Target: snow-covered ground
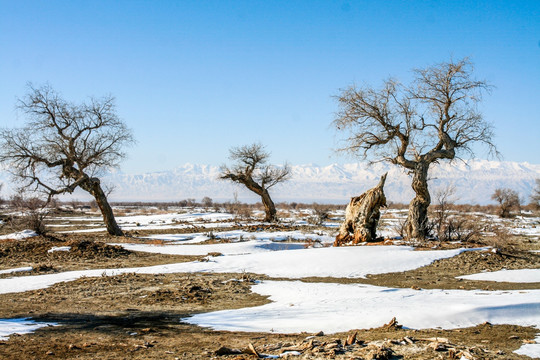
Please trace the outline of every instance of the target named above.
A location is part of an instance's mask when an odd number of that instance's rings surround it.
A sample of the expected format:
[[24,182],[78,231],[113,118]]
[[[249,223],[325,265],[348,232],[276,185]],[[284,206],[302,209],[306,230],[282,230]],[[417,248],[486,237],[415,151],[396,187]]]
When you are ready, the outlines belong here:
[[[334,242],[335,237],[320,231],[318,232],[286,231],[276,231],[272,232],[264,231],[250,232],[242,230],[235,230],[231,231],[224,231],[208,233],[175,234],[151,235],[144,238],[168,241],[173,241],[178,244],[184,244],[188,241],[195,242],[200,242],[208,240],[212,237],[216,239],[226,240],[231,242],[235,242],[249,240],[269,240],[277,242],[290,241],[302,242],[308,240],[318,241],[322,243],[330,244]],[[196,239],[198,241],[191,241]]]
[[486,272],[462,276],[458,277],[463,279],[485,281],[507,282],[522,283],[540,283],[540,269],[518,269],[514,270],[503,270],[492,272]]
[[12,239],[15,240],[21,240],[39,235],[35,231],[29,230],[24,230],[19,232],[18,232],[0,236],[0,240]]
[[[389,246],[311,248],[307,249],[294,249],[283,251],[261,251],[256,242],[252,242],[241,249],[246,252],[251,248],[252,253],[245,253],[241,255],[212,257],[207,262],[194,262],[175,265],[179,272],[212,272],[227,273],[236,272],[240,273],[248,272],[277,277],[298,278],[311,277],[362,278],[369,274],[378,274],[411,270],[429,264],[435,260],[454,256],[466,250],[462,249],[430,251],[414,251],[413,247]],[[176,251],[183,251],[184,255],[197,255],[197,245],[190,246],[186,244],[185,248],[179,246]],[[220,244],[211,247],[212,251],[224,253],[231,244]],[[153,248],[153,250],[167,251],[167,246]]]
[[221,244],[189,245],[163,245],[141,244],[110,244],[121,246],[128,250],[155,253],[181,255],[205,255],[211,253],[220,253],[224,255],[236,255],[257,253],[262,252],[282,250],[303,249],[305,244],[297,243],[285,243],[275,242],[268,240],[253,240],[249,241]]
[[535,343],[527,344],[522,345],[519,349],[514,352],[521,355],[523,355],[528,356],[532,358],[540,358],[540,335],[535,338]]
[[47,253],[51,253],[61,251],[66,252],[71,250],[71,247],[69,246],[61,246],[59,247],[53,247],[47,251],[49,252]]
[[419,329],[440,327],[447,329],[472,326],[488,321],[495,324],[513,324],[525,326],[540,326],[540,290],[511,291],[447,290],[422,290],[390,288],[359,284],[311,283],[298,281],[265,281],[251,287],[254,292],[268,297],[272,302],[262,306],[240,309],[219,311],[194,315],[184,320],[191,323],[219,330],[292,333],[300,331],[333,333],[353,329],[364,329],[381,326],[394,317],[405,327]]
[[[446,329],[474,326],[487,321],[494,324],[511,324],[540,327],[540,290],[510,291],[421,290],[390,288],[359,284],[306,283],[298,281],[265,281],[252,287],[253,292],[269,297],[272,303],[255,307],[198,314],[182,320],[190,323],[218,330],[291,333],[304,331],[332,333],[354,329],[364,329],[382,326],[395,316],[404,327],[420,329],[440,327]],[[540,352],[540,344],[528,344],[519,349],[519,353],[530,356],[538,356]]]
[[16,333],[19,334],[31,333],[37,329],[48,326],[52,326],[57,325],[52,323],[39,323],[32,320],[28,320],[24,318],[16,318],[14,319],[0,319],[0,340],[8,340],[9,336]]
[[[126,231],[140,230],[173,229],[182,229],[195,227],[208,228],[225,228],[234,226],[234,222],[226,222],[233,219],[233,215],[227,213],[205,212],[189,213],[169,213],[150,215],[142,215],[122,216],[116,217],[116,221],[121,228]],[[82,217],[68,217],[56,218],[55,220],[61,222],[88,222],[87,229],[83,229],[64,231],[62,233],[85,233],[107,231],[100,217]],[[66,224],[55,224],[58,226],[66,226]]]
[[27,267],[12,268],[10,269],[0,270],[0,275],[3,274],[8,274],[22,272],[28,272],[33,270],[33,268],[29,266]]
[[[167,273],[196,272],[240,273],[249,272],[268,275],[275,277],[299,278],[306,277],[329,277],[362,278],[369,274],[378,274],[391,272],[411,270],[429,264],[435,260],[455,256],[466,249],[427,251],[414,251],[413,247],[383,246],[297,249],[272,251],[260,250],[252,243],[245,248],[256,252],[239,255],[235,255],[212,257],[207,261],[200,261],[143,267],[112,269],[101,269],[73,271],[50,274],[0,279],[0,294],[42,289],[60,282],[76,280],[84,276],[88,277],[111,276],[128,273],[150,274]],[[224,247],[232,244],[219,244]]]

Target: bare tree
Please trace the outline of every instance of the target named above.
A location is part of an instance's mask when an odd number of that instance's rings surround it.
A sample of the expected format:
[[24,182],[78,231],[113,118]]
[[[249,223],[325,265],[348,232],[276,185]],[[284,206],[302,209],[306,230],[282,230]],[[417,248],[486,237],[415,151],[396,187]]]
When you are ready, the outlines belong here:
[[450,238],[449,217],[450,207],[454,202],[453,198],[456,192],[456,187],[450,184],[436,190],[435,195],[435,201],[434,222],[433,226],[437,237],[440,240],[449,240]]
[[496,201],[499,205],[499,216],[503,218],[507,218],[512,216],[512,210],[520,211],[520,203],[519,194],[514,190],[507,188],[497,188],[493,194],[492,193],[491,199]]
[[265,209],[265,217],[264,221],[270,222],[277,221],[276,210],[275,206],[269,194],[268,189],[276,185],[289,179],[291,175],[291,168],[286,164],[280,168],[266,163],[270,155],[261,144],[252,144],[230,149],[230,154],[229,158],[236,163],[230,168],[225,165],[221,166],[221,172],[220,179],[227,180],[242,184],[250,190],[260,196]]
[[212,207],[213,203],[213,201],[210,197],[206,196],[202,198],[201,202],[204,207],[208,208]]
[[479,81],[472,78],[473,65],[465,59],[460,61],[444,63],[422,69],[414,70],[415,79],[410,85],[405,86],[392,79],[385,81],[381,90],[367,86],[360,88],[353,86],[343,90],[338,97],[340,109],[333,123],[337,129],[348,134],[345,140],[346,146],[341,149],[373,162],[384,161],[403,167],[413,176],[412,187],[416,195],[409,205],[409,213],[406,226],[406,232],[409,238],[425,238],[427,234],[427,211],[431,201],[428,189],[428,171],[431,164],[444,160],[452,160],[466,154],[473,154],[471,145],[478,142],[486,144],[491,151],[497,151],[492,141],[493,133],[491,125],[485,121],[477,110],[477,105],[483,93],[490,90],[490,86],[484,81]]
[[118,117],[115,109],[114,98],[109,96],[101,99],[92,99],[87,103],[75,104],[64,100],[49,85],[37,89],[30,86],[29,93],[18,104],[18,108],[27,115],[27,124],[22,128],[0,130],[0,162],[6,164],[14,176],[19,179],[22,188],[29,190],[46,192],[50,201],[54,195],[72,193],[78,186],[93,196],[102,213],[108,233],[120,236],[124,234],[117,224],[98,176],[105,169],[116,166],[125,155],[122,150],[124,146],[133,142],[132,133]]

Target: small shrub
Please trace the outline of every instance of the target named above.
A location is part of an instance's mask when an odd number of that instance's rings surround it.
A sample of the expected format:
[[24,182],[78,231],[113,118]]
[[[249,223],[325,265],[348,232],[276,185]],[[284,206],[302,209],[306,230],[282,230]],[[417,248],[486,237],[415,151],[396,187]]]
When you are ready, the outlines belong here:
[[491,228],[491,232],[493,232],[494,236],[484,238],[483,243],[487,245],[492,247],[500,252],[501,251],[509,252],[513,251],[514,247],[512,243],[512,236],[511,232],[507,228],[503,226],[496,225]]
[[11,205],[21,213],[10,218],[10,225],[15,230],[30,229],[40,235],[46,234],[48,230],[45,224],[45,220],[51,212],[47,202],[35,196],[27,197],[24,191],[22,191],[11,197]]
[[446,222],[443,225],[439,234],[439,240],[444,241],[475,242],[481,237],[481,227],[475,219],[468,216],[458,215],[454,215],[448,217]]
[[407,219],[405,218],[399,218],[397,222],[391,227],[394,232],[399,236],[402,238],[405,238],[406,236],[406,223]]
[[308,223],[315,225],[321,225],[326,221],[329,219],[330,209],[328,206],[315,203],[312,206],[312,207],[314,214],[308,217]]

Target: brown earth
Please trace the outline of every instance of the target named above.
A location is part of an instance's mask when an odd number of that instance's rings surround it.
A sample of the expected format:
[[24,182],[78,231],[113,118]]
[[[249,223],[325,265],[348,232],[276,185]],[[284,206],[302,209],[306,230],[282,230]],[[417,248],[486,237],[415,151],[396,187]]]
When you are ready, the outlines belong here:
[[[199,260],[202,256],[187,256],[156,254],[128,251],[119,246],[106,245],[105,241],[117,241],[118,237],[111,237],[107,235],[84,235],[74,236],[61,234],[54,236],[40,236],[26,239],[22,241],[6,240],[0,240],[0,270],[21,267],[33,266],[32,274],[40,274],[64,271],[106,268],[131,267],[145,266]],[[71,251],[62,251],[48,252],[52,247],[71,246]],[[28,275],[28,273],[0,274],[0,277],[21,276]]]
[[[180,320],[195,313],[267,304],[267,299],[250,291],[253,280],[264,280],[268,277],[251,274],[161,274],[157,275],[125,274],[111,277],[85,278],[39,290],[0,295],[0,318],[16,318],[27,317],[40,321],[55,322],[58,326],[44,328],[27,335],[13,335],[6,341],[0,341],[0,359],[255,359],[248,349],[250,342],[259,353],[278,355],[288,349],[302,352],[300,356],[289,355],[290,359],[452,359],[527,359],[512,352],[535,337],[537,329],[517,326],[484,324],[471,328],[452,330],[435,329],[416,331],[393,326],[328,335],[253,333],[214,331],[185,323]],[[203,258],[130,252],[104,243],[119,240],[100,235],[58,235],[54,237],[40,237],[19,241],[0,241],[0,269],[24,266],[50,265],[34,272],[41,273],[79,269],[143,266],[197,260]],[[455,276],[490,270],[540,267],[540,255],[524,252],[502,253],[473,251],[463,253],[453,258],[440,260],[422,268],[401,273],[376,275],[363,279],[304,279],[304,281],[359,282],[392,287],[467,289],[538,289],[540,284],[517,284],[458,280]],[[47,253],[52,246],[72,246],[72,251]],[[356,333],[356,340],[346,346],[346,339]]]

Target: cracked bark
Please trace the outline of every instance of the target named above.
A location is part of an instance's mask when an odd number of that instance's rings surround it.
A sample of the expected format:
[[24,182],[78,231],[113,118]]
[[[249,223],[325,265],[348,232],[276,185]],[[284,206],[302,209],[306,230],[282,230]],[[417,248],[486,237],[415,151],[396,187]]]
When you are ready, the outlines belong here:
[[80,184],[81,188],[89,192],[95,199],[98,206],[101,211],[105,225],[109,234],[117,236],[123,236],[124,234],[118,225],[115,219],[112,209],[102,188],[101,187],[99,178],[88,178],[88,180]]
[[380,217],[380,207],[386,206],[386,198],[383,189],[387,174],[384,174],[381,178],[379,184],[375,187],[369,190],[357,197],[353,197],[347,207],[345,221],[341,226],[333,246],[340,246],[349,243],[355,245],[364,242],[376,241],[376,232],[377,227]]
[[431,200],[428,188],[427,176],[430,163],[421,161],[416,163],[416,165],[413,171],[412,187],[416,195],[409,205],[409,210],[405,228],[408,238],[424,239],[429,235],[427,232],[428,214],[428,210]]

